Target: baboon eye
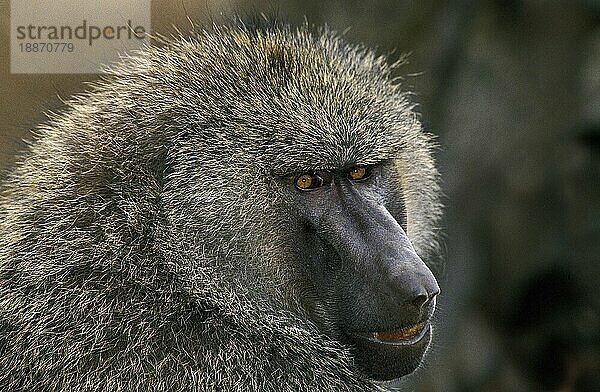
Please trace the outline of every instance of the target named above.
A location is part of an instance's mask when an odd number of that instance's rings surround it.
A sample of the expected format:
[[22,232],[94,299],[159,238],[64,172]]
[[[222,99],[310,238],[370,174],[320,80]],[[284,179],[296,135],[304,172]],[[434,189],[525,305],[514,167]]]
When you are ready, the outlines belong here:
[[350,169],[347,173],[348,180],[349,179],[354,181],[358,181],[367,179],[371,174],[371,168],[368,166],[355,166],[354,168]]
[[323,180],[320,176],[316,174],[312,174],[304,173],[296,178],[295,184],[297,188],[303,191],[312,190],[317,188],[323,185]]

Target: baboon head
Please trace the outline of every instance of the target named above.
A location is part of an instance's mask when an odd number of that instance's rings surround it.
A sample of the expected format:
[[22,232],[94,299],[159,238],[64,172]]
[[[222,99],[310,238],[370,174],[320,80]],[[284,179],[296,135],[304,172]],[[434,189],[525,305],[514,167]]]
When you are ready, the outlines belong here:
[[188,242],[220,251],[223,265],[247,286],[264,291],[272,301],[313,322],[321,332],[348,348],[361,369],[372,378],[382,380],[394,379],[413,371],[421,361],[431,338],[431,319],[439,286],[427,265],[436,248],[435,233],[439,216],[437,173],[432,160],[430,138],[425,134],[408,98],[391,76],[393,68],[370,50],[350,44],[327,30],[312,33],[307,26],[295,31],[286,27],[257,30],[242,27],[223,33],[223,28],[180,43],[166,43],[167,48],[155,48],[151,67],[161,68],[162,79],[152,83],[153,94],[162,107],[160,117],[180,135],[169,149],[170,170],[166,182],[169,217],[191,236]]

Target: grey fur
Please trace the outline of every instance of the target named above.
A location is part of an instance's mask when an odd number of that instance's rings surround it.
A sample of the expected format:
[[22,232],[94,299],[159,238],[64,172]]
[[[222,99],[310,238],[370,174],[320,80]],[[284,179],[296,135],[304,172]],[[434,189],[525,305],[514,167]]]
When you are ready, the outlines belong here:
[[430,137],[423,132],[407,96],[389,76],[393,67],[364,47],[351,45],[327,29],[277,27],[255,30],[239,24],[199,32],[191,38],[166,39],[114,67],[109,76],[92,85],[90,92],[71,98],[62,114],[53,114],[37,131],[39,135],[3,186],[0,202],[0,389],[12,391],[362,391],[382,388],[359,374],[347,349],[318,331],[298,304],[298,291],[289,261],[298,257],[289,251],[294,240],[285,211],[288,181],[284,174],[315,168],[341,167],[351,163],[393,162],[393,179],[404,192],[409,235],[419,255],[426,260],[435,250],[440,205]]

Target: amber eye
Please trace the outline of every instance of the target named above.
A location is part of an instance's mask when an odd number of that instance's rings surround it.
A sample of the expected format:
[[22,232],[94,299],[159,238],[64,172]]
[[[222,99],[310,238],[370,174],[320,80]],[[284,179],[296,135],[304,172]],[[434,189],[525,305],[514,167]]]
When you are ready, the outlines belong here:
[[323,185],[323,179],[319,176],[315,174],[309,174],[305,173],[296,178],[295,183],[296,187],[301,190],[305,191],[314,189],[319,187]]
[[356,166],[348,171],[347,175],[350,180],[354,180],[355,181],[367,179],[371,174],[371,171],[369,167],[365,166]]

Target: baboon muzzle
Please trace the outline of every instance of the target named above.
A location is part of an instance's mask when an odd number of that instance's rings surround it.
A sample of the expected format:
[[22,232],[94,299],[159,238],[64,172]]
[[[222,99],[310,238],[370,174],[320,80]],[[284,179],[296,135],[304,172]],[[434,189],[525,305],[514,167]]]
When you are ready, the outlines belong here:
[[410,322],[418,322],[427,315],[428,306],[439,292],[439,286],[431,271],[416,253],[405,231],[384,206],[362,195],[354,187],[341,184],[332,200],[331,208],[324,212],[316,224],[317,231],[321,239],[334,248],[341,261],[340,270],[341,282],[343,287],[339,287],[344,295],[357,296],[356,304],[367,304],[370,311],[379,320],[365,320],[369,327],[388,328],[408,327]]
[[357,363],[367,375],[375,379],[386,380],[395,379],[411,372],[418,366],[429,344],[431,337],[431,327],[429,321],[435,307],[434,298],[440,291],[435,277],[415,251],[405,231],[387,209],[373,198],[364,195],[349,185],[340,184],[331,191],[330,208],[324,209],[318,220],[314,223],[318,237],[332,249],[337,261],[334,281],[338,307],[337,312],[342,322],[344,339],[352,347]]

